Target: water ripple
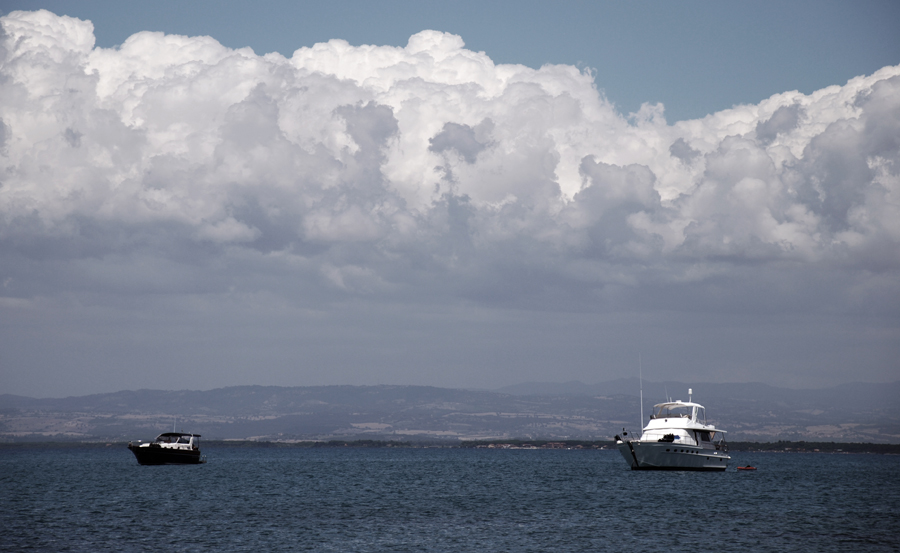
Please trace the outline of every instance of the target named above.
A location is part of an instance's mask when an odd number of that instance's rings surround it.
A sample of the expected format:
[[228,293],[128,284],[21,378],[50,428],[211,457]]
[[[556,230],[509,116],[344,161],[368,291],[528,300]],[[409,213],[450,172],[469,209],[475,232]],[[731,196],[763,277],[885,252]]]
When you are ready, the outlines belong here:
[[208,465],[141,467],[125,448],[0,449],[0,551],[358,551],[605,551],[897,551],[900,547],[900,470],[900,456],[736,453],[732,466],[751,462],[761,469],[752,473],[631,472],[616,451],[513,451],[429,449],[321,449],[207,448]]

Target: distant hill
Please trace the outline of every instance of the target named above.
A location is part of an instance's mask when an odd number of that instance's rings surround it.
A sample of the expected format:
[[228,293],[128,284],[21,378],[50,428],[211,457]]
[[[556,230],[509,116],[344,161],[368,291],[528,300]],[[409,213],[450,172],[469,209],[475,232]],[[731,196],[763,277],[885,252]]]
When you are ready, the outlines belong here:
[[[0,394],[0,440],[108,440],[149,439],[176,426],[215,439],[305,440],[312,439],[383,439],[454,440],[523,438],[528,439],[609,439],[624,426],[637,430],[640,411],[637,379],[625,379],[590,385],[579,383],[527,383],[491,392],[418,386],[328,386],[304,387],[241,386],[202,391],[137,390],[75,397],[40,399]],[[645,420],[651,406],[666,397],[687,400],[687,389],[692,386],[694,400],[705,405],[712,422],[728,431],[728,439],[750,441],[791,440],[900,443],[900,382],[888,384],[854,384],[819,390],[794,390],[758,384],[658,383],[643,381]]]
[[[794,407],[818,409],[839,404],[848,409],[859,410],[900,408],[900,382],[888,383],[852,383],[823,389],[797,389],[781,388],[759,383],[687,383],[674,381],[652,382],[644,380],[642,385],[644,401],[649,405],[665,401],[667,397],[673,400],[688,400],[688,390],[693,389],[693,399],[707,406],[723,402],[738,401],[774,402],[787,404]],[[619,394],[638,397],[641,387],[639,378],[626,378],[595,384],[587,384],[576,381],[557,383],[527,382],[494,390],[500,393],[524,396],[573,395],[589,396]]]

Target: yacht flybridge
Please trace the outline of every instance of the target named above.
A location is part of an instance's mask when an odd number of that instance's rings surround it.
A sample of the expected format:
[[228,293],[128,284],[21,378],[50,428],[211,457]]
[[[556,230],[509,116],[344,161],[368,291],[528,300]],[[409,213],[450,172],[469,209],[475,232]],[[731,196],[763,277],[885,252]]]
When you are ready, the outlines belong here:
[[622,437],[616,436],[617,447],[633,470],[683,470],[724,471],[730,458],[724,439],[725,431],[717,429],[706,421],[705,408],[701,405],[690,401],[684,402],[679,400],[656,404],[639,440],[631,439],[623,428]]
[[205,457],[201,455],[199,447],[200,435],[180,432],[166,432],[158,436],[154,442],[133,444],[129,442],[128,447],[134,454],[139,464],[144,465],[189,464],[198,464],[207,462]]

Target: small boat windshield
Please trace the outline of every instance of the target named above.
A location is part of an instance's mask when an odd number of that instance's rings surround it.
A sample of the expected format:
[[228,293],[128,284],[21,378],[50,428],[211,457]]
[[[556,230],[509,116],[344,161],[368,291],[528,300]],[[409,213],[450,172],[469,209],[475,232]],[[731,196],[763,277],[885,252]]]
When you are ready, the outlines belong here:
[[193,439],[193,444],[195,447],[199,447],[199,436],[165,434],[157,436],[156,443],[177,444],[190,444]]

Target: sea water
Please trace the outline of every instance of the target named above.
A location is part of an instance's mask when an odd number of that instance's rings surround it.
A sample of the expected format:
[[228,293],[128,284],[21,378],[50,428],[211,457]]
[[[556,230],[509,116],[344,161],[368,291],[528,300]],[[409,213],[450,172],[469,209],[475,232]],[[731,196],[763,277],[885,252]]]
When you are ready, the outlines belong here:
[[[386,551],[666,551],[897,551],[900,547],[900,465],[899,456],[799,453],[735,453],[725,473],[631,471],[616,450],[517,450],[204,447],[209,463],[195,466],[140,466],[124,445],[106,447],[0,448],[0,551],[328,551],[353,552]],[[751,463],[758,471],[735,471],[736,466]]]

